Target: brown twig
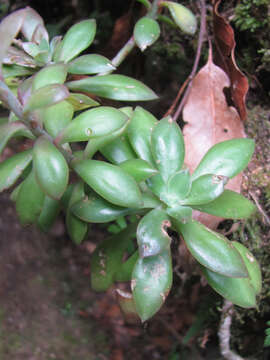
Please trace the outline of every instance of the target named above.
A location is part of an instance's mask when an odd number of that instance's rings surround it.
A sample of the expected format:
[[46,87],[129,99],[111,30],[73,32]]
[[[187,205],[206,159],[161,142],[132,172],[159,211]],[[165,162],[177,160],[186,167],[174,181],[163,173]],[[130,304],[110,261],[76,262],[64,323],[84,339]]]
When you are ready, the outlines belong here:
[[198,41],[198,45],[195,59],[192,70],[189,76],[186,81],[189,82],[184,95],[173,117],[173,121],[177,121],[178,118],[185,104],[190,91],[192,85],[192,81],[197,71],[198,66],[201,54],[202,45],[204,41],[204,37],[206,32],[206,9],[205,0],[200,0],[201,8],[201,13],[200,28]]
[[254,201],[258,209],[258,210],[262,215],[265,221],[269,226],[270,224],[270,219],[260,204],[256,196],[253,192],[249,191],[249,193]]
[[182,95],[182,94],[186,87],[188,83],[189,79],[189,76],[185,81],[180,88],[176,97],[174,101],[171,106],[164,115],[164,117],[169,116],[174,110],[178,102]]
[[222,356],[227,360],[245,360],[230,349],[230,335],[231,337],[230,329],[232,320],[233,310],[233,304],[227,300],[224,300],[224,303],[222,308],[222,312],[219,330],[218,334],[219,338],[220,348]]

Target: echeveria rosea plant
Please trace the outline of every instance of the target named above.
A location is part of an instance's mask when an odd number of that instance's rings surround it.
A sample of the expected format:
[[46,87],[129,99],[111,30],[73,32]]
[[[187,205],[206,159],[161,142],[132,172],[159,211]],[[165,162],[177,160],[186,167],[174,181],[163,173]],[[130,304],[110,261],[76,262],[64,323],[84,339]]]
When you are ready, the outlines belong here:
[[[10,110],[9,119],[0,126],[0,152],[4,149],[10,139],[16,137],[27,137],[33,141],[33,147],[3,161],[0,165],[0,191],[16,185],[11,195],[22,224],[36,224],[45,232],[51,227],[60,210],[66,213],[66,226],[69,235],[77,245],[87,236],[89,223],[112,223],[111,228],[117,233],[100,243],[92,256],[91,286],[98,291],[104,291],[117,281],[130,281],[135,309],[143,322],[158,312],[172,286],[171,238],[168,233],[168,228],[182,236],[191,254],[200,265],[202,272],[212,287],[225,298],[242,307],[254,307],[261,285],[260,269],[253,255],[241,243],[231,242],[224,237],[192,219],[192,211],[196,210],[225,218],[234,219],[247,218],[254,210],[254,205],[240,194],[225,189],[226,183],[246,167],[254,151],[254,142],[249,139],[233,139],[214,145],[205,155],[194,172],[190,174],[184,163],[185,155],[184,139],[180,127],[169,116],[159,120],[140,106],[119,108],[100,106],[98,97],[124,101],[137,101],[154,100],[157,96],[153,91],[141,82],[130,77],[110,73],[116,68],[113,62],[97,54],[80,55],[93,41],[96,30],[95,19],[85,20],[72,26],[63,38],[57,37],[50,40],[42,19],[32,8],[26,8],[13,13],[3,20],[0,26],[0,38],[4,39],[0,54],[1,71],[0,96],[2,103]],[[143,50],[155,42],[159,38],[160,30],[157,20],[156,1],[152,5],[145,0],[144,4],[149,8],[147,15],[138,21],[134,30],[134,42]],[[168,8],[177,25],[191,35],[196,29],[196,20],[190,11],[176,3],[166,1],[159,4]],[[75,142],[82,142],[81,150],[74,150]],[[78,81],[72,78],[73,74],[86,76]],[[8,85],[10,79],[16,80],[12,90]],[[74,180],[70,180],[70,170],[76,175]],[[104,156],[93,159],[97,152]],[[22,38],[15,38],[21,30]],[[83,93],[92,93],[95,99]],[[137,247],[132,241],[137,238]]]

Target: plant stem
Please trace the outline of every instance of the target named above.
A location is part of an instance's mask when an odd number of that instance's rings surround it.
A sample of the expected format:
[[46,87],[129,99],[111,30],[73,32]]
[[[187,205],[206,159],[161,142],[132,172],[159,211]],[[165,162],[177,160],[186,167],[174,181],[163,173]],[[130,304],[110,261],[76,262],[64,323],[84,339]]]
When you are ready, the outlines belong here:
[[[131,37],[124,46],[123,46],[112,60],[111,63],[112,61],[113,66],[118,67],[135,47],[136,44],[133,35]],[[147,13],[146,16],[152,18],[152,19],[156,19],[158,14],[159,2],[162,0],[154,0],[151,6],[151,7]],[[109,74],[115,70],[111,70],[109,71],[102,74],[102,75]]]
[[226,360],[245,360],[230,349],[230,329],[232,320],[233,310],[233,304],[227,300],[224,300],[224,303],[222,308],[222,312],[219,330],[218,334],[219,338],[220,346],[221,353]]
[[192,81],[197,71],[198,66],[201,54],[202,45],[203,43],[206,31],[206,9],[205,0],[200,0],[201,8],[201,12],[200,29],[198,43],[195,60],[193,66],[192,70],[188,78],[189,83],[187,87],[186,91],[173,117],[174,122],[175,120],[176,122],[185,104],[190,91],[192,85]]

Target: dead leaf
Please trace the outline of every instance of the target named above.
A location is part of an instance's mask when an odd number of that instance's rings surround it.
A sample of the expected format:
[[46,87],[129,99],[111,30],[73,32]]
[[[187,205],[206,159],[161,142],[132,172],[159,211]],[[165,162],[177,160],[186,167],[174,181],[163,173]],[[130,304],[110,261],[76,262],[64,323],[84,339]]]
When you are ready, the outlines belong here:
[[113,30],[112,35],[104,51],[105,54],[109,57],[115,56],[115,55],[123,46],[128,40],[132,33],[133,26],[132,15],[132,11],[129,11],[123,15],[116,20]]
[[228,21],[222,16],[218,12],[218,8],[221,0],[213,0],[214,7],[213,12],[213,27],[214,39],[217,50],[215,57],[215,63],[219,66],[226,72],[229,77],[231,82],[230,91],[232,100],[239,113],[240,117],[244,121],[246,118],[246,111],[245,100],[248,89],[248,80],[240,70],[237,65],[235,61],[235,50],[236,44],[234,36],[234,32]]
[[[227,105],[225,94],[223,89],[230,86],[230,81],[228,77],[222,69],[214,64],[212,60],[212,54],[210,49],[208,62],[199,72],[193,80],[191,89],[183,111],[183,118],[186,124],[183,131],[186,147],[186,153],[185,162],[192,173],[204,155],[210,147],[219,142],[235,138],[245,137],[243,124],[235,108]],[[209,227],[215,228],[222,219],[194,210],[194,217]],[[242,177],[241,174],[229,181],[227,188],[239,192],[240,190]]]

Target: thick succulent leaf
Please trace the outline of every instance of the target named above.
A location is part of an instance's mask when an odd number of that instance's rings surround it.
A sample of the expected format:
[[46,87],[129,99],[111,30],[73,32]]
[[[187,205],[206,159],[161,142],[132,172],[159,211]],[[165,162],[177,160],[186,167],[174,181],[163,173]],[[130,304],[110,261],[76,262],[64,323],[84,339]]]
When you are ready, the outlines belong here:
[[16,202],[16,200],[17,200],[21,185],[23,184],[21,182],[20,184],[16,186],[13,190],[10,195],[10,200],[14,202]]
[[160,4],[169,8],[170,13],[174,21],[181,30],[186,33],[192,35],[196,32],[197,27],[197,23],[196,18],[190,10],[186,7],[178,3],[170,1],[165,1]]
[[82,113],[73,120],[59,135],[57,141],[60,143],[72,142],[81,141],[86,141],[92,138],[97,138],[102,136],[106,136],[119,129],[123,127],[128,121],[128,117],[122,112],[112,107],[102,107],[91,109]]
[[262,289],[262,277],[260,267],[257,261],[251,252],[242,244],[238,242],[234,241],[232,243],[233,245],[237,250],[240,254],[244,262],[249,274],[250,282],[254,289],[257,296],[261,291]]
[[213,215],[224,218],[231,219],[237,219],[248,218],[256,209],[255,205],[251,201],[247,199],[242,195],[233,191],[229,190],[224,190],[224,192],[217,198],[211,202],[203,205],[193,206],[194,209]]
[[141,159],[133,159],[122,162],[119,166],[123,169],[129,174],[137,181],[135,182],[141,182],[154,175],[157,173],[157,170],[151,165],[146,161]]
[[251,158],[254,151],[254,141],[250,139],[240,138],[238,139],[234,139],[221,142],[215,145],[211,148],[207,152],[192,175],[193,180],[194,179],[205,174],[213,174],[226,176],[232,178],[243,170],[247,165]]
[[69,211],[67,211],[66,216],[66,226],[68,234],[71,239],[74,243],[78,245],[81,244],[84,239],[85,238],[88,231],[88,224],[84,222],[76,217]]
[[118,270],[115,274],[114,277],[115,281],[123,282],[128,281],[130,281],[132,277],[132,273],[135,265],[139,258],[139,254],[138,251],[135,251],[133,255],[132,255],[123,263],[121,265]]
[[[32,37],[31,41],[32,41],[39,44],[40,45],[45,42],[48,43],[49,39],[49,36],[47,31],[44,25],[43,24],[39,24],[35,29],[33,34]],[[48,61],[50,60],[49,58]]]
[[69,95],[69,93],[67,89],[64,85],[56,84],[52,84],[43,87],[39,89],[32,93],[25,105],[23,109],[24,113],[38,109],[50,106],[60,102],[66,99]]
[[142,193],[143,201],[143,205],[142,207],[143,209],[154,208],[162,206],[162,204],[160,200],[155,196],[154,196],[152,192],[148,191]]
[[7,51],[13,40],[16,37],[20,30],[22,26],[25,19],[26,14],[26,10],[25,9],[21,9],[14,12],[3,19],[0,24],[0,39],[1,43],[0,50],[0,74],[1,72],[1,67],[3,60],[6,55]]
[[[21,30],[23,34],[28,41],[32,41],[33,40],[33,36],[38,26],[40,25],[44,28],[43,35],[46,39],[48,39],[48,35],[44,27],[44,23],[43,20],[39,14],[33,9],[29,7],[27,7],[26,9],[25,7],[26,15],[25,20],[24,22]],[[36,40],[41,40],[37,38],[36,38]]]
[[88,231],[88,224],[81,220],[72,214],[71,210],[70,210],[73,204],[85,197],[84,186],[83,182],[79,181],[72,188],[70,187],[69,191],[66,195],[66,202],[68,202],[66,214],[66,226],[68,234],[71,239],[74,243],[79,245],[84,239]]
[[93,40],[95,36],[96,32],[96,22],[93,18],[88,20],[84,20],[72,26],[68,31],[64,37],[61,43],[60,51],[55,55],[54,61],[59,62],[63,61],[64,62],[68,62],[74,58],[78,55],[84,50],[89,47]]
[[244,308],[249,308],[256,307],[256,294],[254,289],[249,278],[235,278],[227,277],[212,271],[202,266],[202,272],[209,284],[214,290],[226,299],[235,304]]
[[108,144],[104,146],[99,149],[103,156],[112,163],[117,164],[119,164],[125,161],[130,160],[136,158],[136,155],[133,150],[125,134],[122,136],[114,140]]
[[183,136],[181,131],[177,123],[173,121],[171,117],[166,117],[158,122],[158,124],[154,127],[151,138],[151,148],[152,152],[155,162],[156,166],[159,170],[161,175],[165,182],[167,182],[170,176],[171,176],[181,169],[184,160],[185,152]]
[[16,211],[19,217],[19,219],[22,225],[26,225],[34,223],[38,218],[42,210],[43,205],[45,196],[44,192],[41,189],[37,182],[33,170],[30,173],[20,186],[19,192],[17,196],[16,203]]
[[5,123],[1,125],[0,126],[0,155],[10,139],[14,137],[21,137],[19,136],[26,137],[32,139],[36,138],[34,136],[28,128],[22,123],[18,121],[10,123]]
[[43,68],[38,72],[36,74],[33,79],[32,86],[32,91],[35,91],[45,86],[53,84],[64,84],[67,74],[67,65],[63,64],[53,64],[47,66]]
[[77,58],[68,64],[68,72],[72,74],[88,74],[88,75],[92,74],[103,73],[101,72],[111,71],[116,69],[109,60],[105,57],[100,55],[94,54],[87,54],[89,55],[84,55]]
[[153,256],[141,259],[140,257],[135,265],[132,275],[132,280],[131,284],[132,288],[133,296],[137,312],[143,322],[147,320],[157,312],[163,304],[170,290],[172,283],[172,272],[171,255],[169,250],[168,250],[156,256]]
[[92,139],[89,140],[84,152],[85,156],[85,158],[92,158],[95,153],[106,145],[109,144],[114,141],[117,140],[119,141],[120,137],[125,131],[128,125],[128,120],[127,122],[123,124],[123,126],[118,129],[107,135]]
[[47,232],[50,230],[54,223],[60,211],[60,202],[47,196],[45,196],[43,207],[41,212],[37,221],[38,226],[42,231]]
[[146,182],[149,188],[156,196],[162,200],[162,201],[167,202],[167,188],[165,183],[162,178],[160,174],[157,174],[148,179],[147,180]]
[[27,76],[32,74],[34,73],[34,69],[27,67],[14,64],[15,65],[3,65],[2,68],[3,75],[4,79],[10,78],[13,77]]
[[66,100],[56,104],[48,107],[41,110],[40,112],[42,120],[42,121],[46,130],[52,137],[56,137],[59,133],[61,131],[70,123],[73,117],[74,110],[72,105]]
[[0,163],[0,192],[1,192],[7,189],[13,185],[21,175],[26,167],[28,166],[32,159],[32,150],[27,150],[16,154]]
[[71,93],[67,100],[73,107],[75,112],[76,111],[84,110],[91,107],[98,106],[99,104],[98,102],[94,100],[90,97],[86,95],[78,93]]
[[133,148],[137,154],[140,158],[149,162],[150,164],[155,165],[151,150],[151,137],[152,131],[154,127],[157,123],[157,119],[149,112],[138,106],[134,111],[131,121],[128,128],[128,134],[129,140]]
[[178,203],[179,205],[179,201],[185,199],[190,191],[191,187],[191,181],[189,172],[186,168],[185,170],[181,170],[176,173],[170,177],[167,186],[167,193],[166,198],[162,199],[167,203],[171,205]]
[[103,161],[91,160],[86,159],[82,161],[76,162],[72,165],[74,169],[82,179],[102,197],[113,204],[125,207],[137,208],[142,206],[142,196],[138,186],[133,178],[123,170],[117,166],[109,164]]
[[54,199],[60,199],[65,191],[68,184],[69,172],[69,168],[66,161],[64,157],[58,149],[48,140],[44,137],[39,137],[34,146],[33,158],[33,162],[35,175],[39,184],[45,193],[50,197]]
[[178,221],[179,221],[184,224],[185,224],[191,221],[192,219],[192,208],[191,208],[187,206],[183,206],[176,204],[171,206],[166,209],[167,214]]
[[132,210],[127,208],[116,206],[108,202],[96,193],[92,191],[87,196],[75,203],[71,207],[71,212],[77,217],[86,222],[97,223],[106,223],[112,221],[116,219],[120,216],[124,216],[132,212]]
[[247,277],[248,275],[247,270],[240,255],[229,240],[223,236],[209,229],[197,221],[194,220],[186,224],[175,222],[176,229],[182,234],[186,244],[191,253],[199,263],[213,271],[228,277]]
[[220,175],[209,174],[205,174],[197,178],[192,182],[191,189],[189,195],[185,199],[181,201],[182,204],[195,205],[206,204],[212,201],[221,195],[228,180],[228,177]]
[[110,75],[95,76],[84,78],[80,80],[73,81],[66,83],[69,89],[76,91],[88,92],[96,95],[102,97],[115,100],[126,101],[145,101],[157,99],[157,95],[148,87],[141,82],[132,78],[127,76],[114,74]]
[[144,17],[137,21],[137,22],[134,28],[134,39],[139,48],[143,51],[148,47],[154,43],[159,38],[160,34],[160,29],[159,25],[157,21],[148,17]]
[[117,234],[111,237],[106,239],[99,245],[98,245],[93,254],[91,260],[91,285],[94,290],[99,291],[105,291],[113,284],[115,275],[118,270],[122,265],[122,259],[125,251],[129,245],[132,240],[136,235],[136,231],[137,223],[131,225]]
[[170,227],[170,223],[169,218],[165,211],[160,209],[154,209],[148,213],[143,217],[139,223],[137,230],[137,239],[139,250],[140,257],[143,258],[157,255],[161,253],[165,250],[168,250],[170,246],[171,240],[166,231],[166,227]]

